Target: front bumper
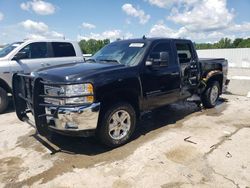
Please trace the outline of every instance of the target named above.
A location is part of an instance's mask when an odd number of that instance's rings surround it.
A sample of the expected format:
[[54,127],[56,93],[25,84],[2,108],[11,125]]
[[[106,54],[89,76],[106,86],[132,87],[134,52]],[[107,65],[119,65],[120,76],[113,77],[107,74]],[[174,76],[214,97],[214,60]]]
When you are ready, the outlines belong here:
[[100,103],[94,103],[88,106],[83,106],[72,108],[65,108],[65,107],[57,109],[54,107],[50,107],[46,108],[47,114],[51,114],[55,113],[55,110],[57,110],[56,114],[52,117],[47,117],[47,120],[49,127],[50,130],[53,131],[63,134],[72,135],[72,136],[79,135],[90,132],[92,130],[94,131],[97,127],[99,115],[100,107]]
[[[97,127],[99,115],[100,107],[100,103],[85,104],[73,105],[62,105],[48,102],[44,99],[52,97],[44,93],[44,86],[48,85],[53,86],[57,86],[63,84],[75,84],[73,83],[56,83],[46,82],[39,78],[34,77],[29,75],[15,74],[13,77],[13,94],[15,107],[17,116],[21,121],[25,121],[31,124],[35,124],[35,126],[39,134],[43,136],[47,135],[48,131],[53,131],[61,134],[73,136],[88,136],[94,132]],[[57,100],[68,96],[52,96]],[[31,114],[34,118],[34,123],[32,121],[29,114]]]

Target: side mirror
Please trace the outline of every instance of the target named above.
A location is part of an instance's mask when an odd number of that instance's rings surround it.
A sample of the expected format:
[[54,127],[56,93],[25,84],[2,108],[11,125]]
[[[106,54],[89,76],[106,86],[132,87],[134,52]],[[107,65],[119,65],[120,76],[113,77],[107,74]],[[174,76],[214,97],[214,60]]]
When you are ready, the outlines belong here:
[[169,53],[167,52],[160,52],[157,54],[153,54],[158,56],[156,57],[158,58],[149,58],[146,62],[146,66],[152,67],[155,68],[162,66],[167,66],[169,62]]
[[28,56],[27,52],[19,52],[11,59],[14,60],[19,61],[17,60],[28,58]]

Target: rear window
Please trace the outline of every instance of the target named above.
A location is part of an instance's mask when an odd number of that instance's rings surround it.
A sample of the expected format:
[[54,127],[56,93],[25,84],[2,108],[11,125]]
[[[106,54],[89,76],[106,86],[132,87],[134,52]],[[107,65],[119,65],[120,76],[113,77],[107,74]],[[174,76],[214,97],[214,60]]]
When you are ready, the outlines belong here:
[[71,43],[61,42],[52,42],[52,46],[54,54],[54,57],[67,57],[76,56],[76,55],[73,45]]
[[190,62],[192,58],[192,53],[190,45],[187,43],[178,43],[176,44],[178,59],[179,57],[179,62],[182,63],[190,63]]

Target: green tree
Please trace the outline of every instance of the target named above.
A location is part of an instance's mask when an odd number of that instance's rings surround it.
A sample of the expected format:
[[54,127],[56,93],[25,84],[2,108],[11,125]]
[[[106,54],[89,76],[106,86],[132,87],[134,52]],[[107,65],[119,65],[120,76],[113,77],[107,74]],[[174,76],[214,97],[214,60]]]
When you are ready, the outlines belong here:
[[100,40],[91,39],[87,40],[81,40],[79,43],[79,45],[81,49],[83,54],[93,54],[97,52],[99,50],[106,45],[110,43],[110,40],[108,39]]
[[238,44],[238,48],[250,48],[250,38],[246,39],[245,39]]
[[220,41],[214,44],[215,48],[232,48],[233,44],[232,46],[232,42],[231,39],[227,38],[222,38]]
[[238,48],[239,44],[245,39],[240,38],[236,38],[233,42],[233,46],[234,48]]
[[213,49],[214,48],[213,44],[209,43],[201,43],[197,44],[197,42],[195,45],[196,49]]
[[218,42],[213,44],[207,43],[203,43],[195,44],[196,49],[210,49],[227,48],[250,48],[250,38],[246,39],[241,38],[237,38],[234,40],[232,40],[228,38],[223,38]]

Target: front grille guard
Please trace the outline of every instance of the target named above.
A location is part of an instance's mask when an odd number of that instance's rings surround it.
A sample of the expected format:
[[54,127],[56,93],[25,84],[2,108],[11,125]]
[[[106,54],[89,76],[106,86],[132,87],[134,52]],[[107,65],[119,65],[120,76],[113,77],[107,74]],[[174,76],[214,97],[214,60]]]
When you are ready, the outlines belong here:
[[[65,105],[58,105],[45,102],[45,98],[49,98],[62,99],[80,97],[93,96],[93,94],[89,94],[74,96],[52,96],[44,94],[44,85],[52,86],[56,86],[76,84],[81,84],[79,83],[69,83],[53,82],[55,83],[44,81],[40,78],[28,75],[22,74],[14,74],[12,83],[13,87],[13,91],[14,103],[16,111],[17,116],[21,121],[25,121],[30,123],[30,120],[27,114],[31,113],[34,117],[35,124],[37,129],[40,134],[48,129],[47,117],[52,117],[57,118],[57,115],[60,108],[76,108],[82,106],[88,106],[89,104],[84,104],[69,105],[71,104]],[[46,114],[45,107],[55,109],[52,114]]]
[[[30,119],[27,114],[31,113],[34,117],[35,124],[39,133],[46,130],[47,129],[47,125],[46,116],[40,117],[41,114],[45,114],[45,108],[39,105],[40,104],[44,103],[44,99],[38,96],[43,92],[43,85],[40,78],[38,78],[28,75],[20,74],[16,74],[12,76],[14,77],[12,82],[13,90],[14,103],[16,111],[17,117],[22,121],[26,121],[30,123],[31,123]],[[44,128],[44,130],[41,129]]]

